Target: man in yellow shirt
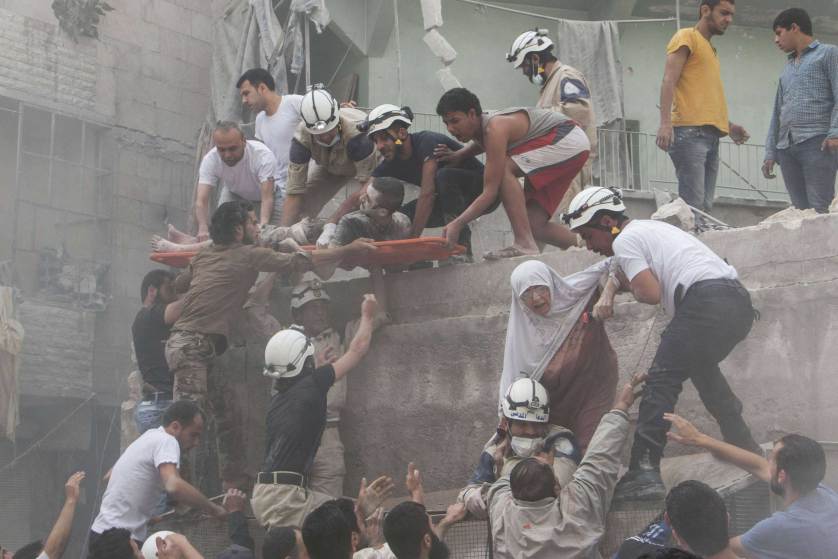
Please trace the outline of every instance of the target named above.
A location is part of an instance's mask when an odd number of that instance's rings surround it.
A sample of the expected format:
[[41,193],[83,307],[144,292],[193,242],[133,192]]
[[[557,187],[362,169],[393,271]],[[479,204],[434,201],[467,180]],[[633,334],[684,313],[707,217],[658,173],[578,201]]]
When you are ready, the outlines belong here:
[[717,53],[709,41],[715,35],[723,35],[732,21],[735,10],[735,0],[700,0],[700,19],[695,27],[682,29],[675,34],[667,47],[667,56],[660,96],[660,125],[656,142],[659,148],[669,153],[675,167],[680,195],[689,205],[709,213],[712,209],[719,164],[719,140],[728,134],[737,145],[746,142],[750,137],[744,128],[729,121]]

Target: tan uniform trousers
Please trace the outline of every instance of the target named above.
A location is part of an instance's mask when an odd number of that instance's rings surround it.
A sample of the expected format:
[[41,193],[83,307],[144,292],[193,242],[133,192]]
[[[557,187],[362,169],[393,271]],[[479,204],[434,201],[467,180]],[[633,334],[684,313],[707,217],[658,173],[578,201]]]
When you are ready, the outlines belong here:
[[312,162],[310,162],[302,211],[302,217],[316,218],[327,204],[337,195],[341,188],[348,184],[350,189],[354,192],[361,187],[361,183],[356,177],[333,174],[324,167]]
[[346,471],[344,459],[344,446],[341,440],[337,423],[328,424],[322,435],[321,441],[309,474],[309,485],[312,490],[337,498],[343,496],[343,484]]
[[272,527],[285,526],[301,527],[306,516],[312,511],[327,501],[332,500],[331,496],[307,488],[286,484],[265,484],[257,483],[254,488],[251,504],[255,517],[261,526],[267,529]]

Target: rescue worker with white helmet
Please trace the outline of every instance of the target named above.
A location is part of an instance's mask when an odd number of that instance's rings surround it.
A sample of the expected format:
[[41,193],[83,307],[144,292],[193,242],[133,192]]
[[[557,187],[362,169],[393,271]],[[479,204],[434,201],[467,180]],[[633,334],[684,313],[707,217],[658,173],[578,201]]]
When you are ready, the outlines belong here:
[[742,416],[742,404],[730,388],[718,365],[750,331],[755,315],[749,294],[739,281],[736,270],[690,233],[661,221],[629,219],[620,190],[593,186],[576,195],[563,218],[566,224],[581,236],[589,250],[605,256],[613,256],[612,272],[593,313],[596,318],[605,319],[612,316],[614,296],[618,290],[630,291],[638,302],[661,306],[672,319],[663,333],[650,369],[639,410],[637,432],[632,449],[629,472],[621,479],[614,497],[616,501],[664,499],[665,491],[660,475],[660,463],[670,426],[662,414],[673,412],[684,381],[691,379],[705,407],[717,421],[725,441],[750,451],[758,452],[759,448]]
[[[348,105],[341,107],[338,101],[320,84],[312,86],[303,97],[300,110],[301,121],[291,142],[286,197],[281,224],[289,227],[304,217],[316,218],[323,208],[343,186],[348,184],[357,191],[368,179],[377,161],[374,147],[365,134],[357,130],[357,124],[364,121],[365,113]],[[340,217],[357,206],[357,194],[329,217],[325,234],[327,238]],[[328,238],[318,242],[318,246],[328,246]]]
[[584,188],[592,184],[592,163],[597,153],[597,127],[590,88],[584,75],[577,69],[558,60],[554,52],[555,46],[545,29],[534,29],[522,33],[514,40],[506,57],[516,70],[520,68],[524,76],[539,88],[540,95],[536,106],[561,112],[575,121],[585,132],[589,139],[591,146],[589,159],[571,184],[557,211],[564,212],[574,196]]
[[[482,192],[483,166],[474,156],[458,162],[444,163],[438,159],[438,154],[455,152],[462,149],[462,145],[449,136],[428,130],[409,132],[413,119],[413,114],[409,107],[401,107],[391,104],[384,104],[372,109],[363,127],[384,160],[373,171],[374,177],[392,177],[418,187],[420,191],[417,199],[403,206],[400,211],[412,220],[412,237],[420,237],[426,227],[443,227],[469,206]],[[465,226],[460,234],[458,243],[466,247],[468,259],[471,254],[471,230]],[[499,206],[499,200],[484,213],[489,213]]]
[[549,396],[544,386],[537,381],[524,376],[510,385],[502,402],[502,420],[497,432],[483,449],[477,466],[466,488],[461,491],[458,499],[466,504],[467,510],[477,518],[486,518],[487,513],[485,496],[490,485],[500,478],[508,475],[520,461],[540,453],[554,451],[555,455],[552,466],[557,480],[562,484],[568,483],[576,469],[580,458],[574,434],[566,428],[548,423],[550,413]]
[[256,518],[263,527],[284,526],[300,527],[307,513],[334,497],[312,488],[310,479],[313,463],[326,426],[328,392],[335,383],[341,381],[361,360],[369,349],[378,302],[372,294],[366,294],[361,307],[361,316],[358,328],[346,352],[331,363],[325,354],[326,364],[317,367],[319,357],[313,341],[304,332],[294,328],[283,330],[274,335],[265,347],[265,375],[273,379],[275,389],[267,411],[265,457],[262,471],[258,474],[251,503]]

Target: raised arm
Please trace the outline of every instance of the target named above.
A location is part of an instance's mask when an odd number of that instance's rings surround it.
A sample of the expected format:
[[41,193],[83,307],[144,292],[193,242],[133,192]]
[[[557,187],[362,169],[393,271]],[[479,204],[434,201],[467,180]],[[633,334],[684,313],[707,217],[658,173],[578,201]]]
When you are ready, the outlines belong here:
[[70,536],[75,511],[80,493],[80,483],[85,477],[85,472],[75,472],[68,480],[65,485],[65,501],[62,509],[44,545],[43,551],[49,559],[60,559],[63,554]]
[[671,113],[675,88],[679,81],[690,52],[688,46],[682,46],[674,52],[667,55],[660,95],[660,125],[656,141],[657,146],[664,151],[668,150],[672,142],[673,130],[671,119]]
[[663,415],[664,419],[672,423],[675,430],[667,433],[668,439],[687,445],[706,449],[718,459],[732,464],[752,474],[762,481],[770,481],[771,476],[769,462],[764,458],[754,453],[716,439],[699,431],[693,424],[678,415],[669,413]]
[[346,353],[333,363],[335,374],[335,383],[341,379],[361,361],[368,351],[372,336],[375,315],[377,310],[377,302],[375,296],[371,294],[365,294],[361,310],[361,317],[358,329],[353,338]]
[[274,190],[274,179],[270,178],[260,183],[260,196],[261,200],[260,209],[260,217],[259,226],[270,223],[273,212],[275,200],[274,199],[275,195]]
[[210,195],[213,187],[209,184],[199,183],[197,188],[195,204],[194,208],[196,221],[198,225],[197,240],[200,242],[207,240],[209,237],[209,205]]
[[227,513],[226,509],[212,502],[208,499],[197,489],[180,477],[176,465],[171,463],[165,463],[160,465],[158,469],[165,488],[166,492],[173,497],[179,502],[201,510],[214,517],[221,518],[225,517]]

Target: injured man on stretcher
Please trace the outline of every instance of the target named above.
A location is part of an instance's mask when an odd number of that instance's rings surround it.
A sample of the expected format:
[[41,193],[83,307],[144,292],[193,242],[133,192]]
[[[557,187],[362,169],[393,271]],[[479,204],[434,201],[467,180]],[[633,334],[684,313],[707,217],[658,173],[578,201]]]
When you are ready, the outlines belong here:
[[[357,238],[364,238],[381,241],[406,239],[411,236],[411,221],[406,215],[398,211],[404,199],[404,182],[390,177],[374,177],[366,186],[360,197],[360,209],[347,214],[340,219],[330,245],[334,247],[347,245]],[[322,231],[327,220],[307,217],[299,222],[289,227],[266,224],[261,227],[258,243],[263,246],[275,246],[281,243],[295,249],[305,245],[314,245]],[[151,245],[154,252],[195,252],[209,245],[212,241],[176,243],[154,235]]]

